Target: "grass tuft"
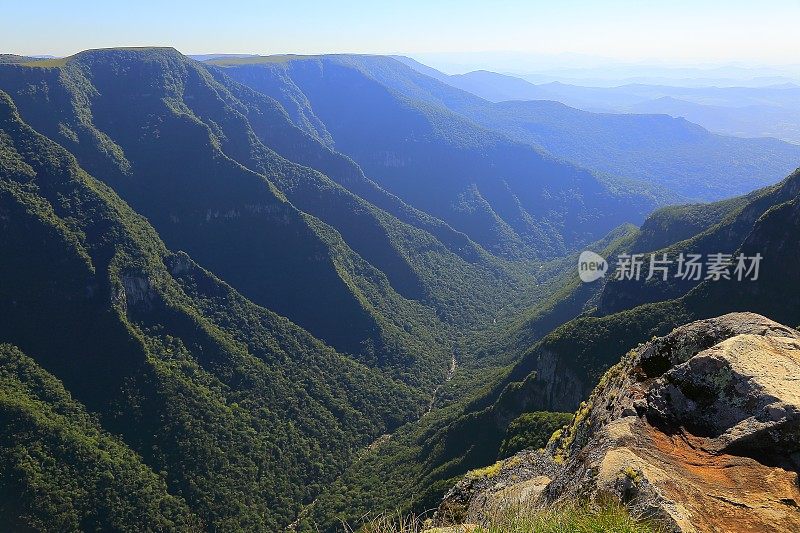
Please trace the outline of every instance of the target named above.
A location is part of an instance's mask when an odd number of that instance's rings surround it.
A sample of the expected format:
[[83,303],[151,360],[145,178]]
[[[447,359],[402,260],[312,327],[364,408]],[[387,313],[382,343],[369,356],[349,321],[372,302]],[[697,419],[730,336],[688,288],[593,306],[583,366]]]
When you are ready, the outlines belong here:
[[346,533],[418,533],[661,533],[665,529],[655,522],[632,516],[626,506],[611,501],[595,509],[585,506],[564,506],[545,509],[539,508],[519,508],[502,511],[491,517],[482,525],[468,524],[436,528],[426,525],[426,521],[423,517],[398,513],[381,515],[367,523],[357,530],[345,527]]

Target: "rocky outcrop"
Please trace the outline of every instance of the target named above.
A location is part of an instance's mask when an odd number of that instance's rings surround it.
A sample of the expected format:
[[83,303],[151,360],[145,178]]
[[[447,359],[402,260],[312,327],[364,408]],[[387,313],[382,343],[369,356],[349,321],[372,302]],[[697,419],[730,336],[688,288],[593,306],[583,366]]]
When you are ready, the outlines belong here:
[[553,436],[546,450],[521,452],[517,456],[467,476],[446,495],[435,518],[438,523],[480,523],[501,507],[555,505],[567,502],[594,504],[612,498],[629,505],[634,513],[653,518],[672,531],[800,531],[800,332],[751,313],[737,313],[692,323],[642,345],[625,355],[620,363],[608,371],[568,425]]
[[483,522],[503,508],[512,505],[520,505],[527,501],[535,500],[555,476],[559,469],[551,456],[541,451],[525,450],[507,459],[485,468],[469,472],[446,496],[437,510],[436,522],[440,524],[462,524]]
[[670,425],[682,425],[695,434],[708,437],[707,447],[717,452],[761,456],[768,452],[767,460],[774,461],[781,457],[789,457],[800,448],[800,343],[796,338],[767,338],[751,335],[740,335],[714,346],[671,370],[647,392],[647,417]]

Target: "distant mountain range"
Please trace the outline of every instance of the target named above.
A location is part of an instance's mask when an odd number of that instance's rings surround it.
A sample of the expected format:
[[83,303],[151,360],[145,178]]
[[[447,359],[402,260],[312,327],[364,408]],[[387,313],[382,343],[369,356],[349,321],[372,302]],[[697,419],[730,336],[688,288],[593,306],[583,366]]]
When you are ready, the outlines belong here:
[[788,83],[800,83],[800,64],[768,65],[757,65],[740,63],[684,65],[641,61],[632,63],[588,55],[567,53],[553,54],[534,54],[496,51],[492,52],[445,53],[413,53],[415,60],[445,72],[459,74],[478,71],[500,72],[537,84],[557,82],[579,86],[610,87],[631,84],[662,85],[681,87],[760,87]]
[[475,71],[460,75],[448,75],[399,55],[397,59],[424,74],[493,102],[516,100],[551,100],[587,111],[605,113],[663,114],[683,118],[717,133],[742,137],[772,137],[800,144],[800,85],[788,80],[778,80],[757,87],[735,86],[736,80],[718,80],[713,86],[691,87],[635,83],[606,87],[595,87],[555,82],[535,84],[519,77],[487,71]]

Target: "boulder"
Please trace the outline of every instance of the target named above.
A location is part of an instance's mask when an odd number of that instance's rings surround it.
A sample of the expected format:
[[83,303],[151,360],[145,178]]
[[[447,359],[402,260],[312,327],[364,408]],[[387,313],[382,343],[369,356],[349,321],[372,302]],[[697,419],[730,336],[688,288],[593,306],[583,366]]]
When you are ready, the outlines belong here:
[[684,428],[696,435],[708,437],[706,445],[711,450],[760,457],[769,462],[800,452],[800,340],[794,338],[739,335],[706,350],[670,370],[649,389],[647,395],[647,417],[661,423]]

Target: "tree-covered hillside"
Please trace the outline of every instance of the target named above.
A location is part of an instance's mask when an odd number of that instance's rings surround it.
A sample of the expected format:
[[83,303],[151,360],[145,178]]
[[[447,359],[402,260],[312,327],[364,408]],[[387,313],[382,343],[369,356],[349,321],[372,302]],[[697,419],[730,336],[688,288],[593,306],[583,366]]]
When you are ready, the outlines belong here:
[[104,431],[82,405],[74,400],[58,380],[13,346],[4,343],[0,348],[0,421],[3,429],[0,435],[0,523],[10,531],[91,530],[144,531],[150,530],[200,531],[202,523],[182,498],[169,494],[165,481],[126,445]]
[[[532,339],[521,357],[485,380],[486,387],[416,423],[405,426],[353,465],[305,511],[307,523],[333,527],[328,517],[344,516],[355,524],[372,508],[397,508],[419,512],[436,505],[444,492],[469,470],[502,458],[506,446],[526,423],[528,433],[536,433],[545,422],[559,415],[540,415],[540,423],[532,423],[534,412],[568,412],[576,410],[608,368],[618,362],[619,355],[656,335],[662,335],[681,324],[726,313],[749,310],[788,324],[800,324],[800,309],[794,296],[800,287],[800,275],[795,266],[800,259],[800,172],[795,172],[780,184],[708,209],[719,218],[700,223],[695,237],[681,240],[682,232],[662,234],[698,221],[676,221],[682,217],[696,217],[697,207],[657,214],[657,220],[675,219],[658,230],[652,222],[646,236],[641,233],[625,236],[600,252],[629,252],[647,240],[705,252],[700,243],[731,247],[729,253],[763,254],[758,280],[708,280],[687,287],[675,297],[648,293],[647,288],[631,289],[630,294],[649,294],[653,302],[640,305],[633,303],[608,315],[592,308],[541,338],[534,333],[539,323],[535,314],[501,334],[500,346],[520,350],[525,338]],[[568,301],[592,284],[565,283],[561,301]],[[581,302],[602,301],[606,292],[619,290],[609,282],[596,297],[582,297]]]
[[[273,530],[291,521],[299,508],[375,437],[418,415],[428,400],[428,387],[413,389],[388,376],[392,374],[410,382],[433,380],[433,372],[422,379],[409,360],[401,369],[377,371],[332,350],[285,319],[254,304],[182,253],[169,252],[147,220],[133,212],[113,191],[86,173],[64,149],[38,134],[21,120],[8,95],[0,94],[0,241],[7,252],[0,260],[0,273],[6,281],[0,289],[0,338],[18,347],[54,378],[16,394],[16,381],[30,379],[4,362],[12,384],[1,389],[10,395],[11,422],[4,432],[4,491],[34,483],[39,492],[22,492],[14,508],[4,507],[0,517],[32,527],[42,523],[99,523],[102,529],[116,522],[95,516],[106,503],[99,499],[146,483],[154,496],[125,504],[144,508],[143,523],[173,520],[190,528],[198,520],[208,528]],[[60,416],[63,393],[48,393],[55,378],[96,417],[90,424],[79,406]],[[40,476],[21,454],[40,453],[45,468],[47,455],[55,453],[60,474]],[[97,445],[108,449],[108,465],[84,470],[79,465],[97,452],[83,444],[86,432]],[[71,483],[85,492],[72,494],[58,483],[71,467],[79,474]],[[76,435],[57,435],[73,416]],[[92,436],[97,423],[117,437]],[[104,469],[116,477],[115,469],[126,469],[117,486]],[[107,504],[121,512],[138,512],[111,501]],[[122,529],[136,530],[135,521]]]
[[[300,126],[354,159],[371,179],[409,204],[444,221],[496,255],[511,257],[555,258],[598,239],[622,223],[640,222],[658,201],[647,187],[628,188],[609,182],[607,178],[548,155],[528,144],[516,142],[481,126],[433,100],[420,98],[413,71],[389,58],[361,56],[330,56],[308,57],[289,56],[272,58],[251,58],[215,61],[232,78],[280,101]],[[325,129],[309,125],[310,112]],[[424,81],[436,81],[417,74]]]
[[[551,283],[566,266],[500,259],[450,225],[404,202],[369,179],[355,162],[293,124],[280,103],[230,79],[222,70],[194,62],[171,49],[92,50],[59,60],[25,60],[0,63],[0,242],[6,252],[0,260],[0,341],[25,353],[34,372],[49,376],[74,403],[74,415],[56,417],[61,400],[36,387],[11,400],[38,429],[23,419],[5,434],[4,494],[36,485],[0,510],[3,522],[22,529],[47,522],[70,528],[142,528],[201,529],[275,530],[286,526],[374,439],[453,399],[442,386],[455,360],[468,373],[471,357],[463,348],[466,337],[558,290]],[[37,481],[23,453],[59,464]],[[81,466],[98,448],[113,450],[107,462],[81,473]],[[147,498],[116,501],[137,485],[150,487]],[[97,513],[140,513],[142,522],[126,522]],[[483,385],[460,377],[451,386],[468,391]],[[8,391],[27,378],[9,367]],[[47,435],[74,424],[75,435]],[[121,468],[130,479],[109,480]],[[76,477],[65,489],[59,481],[65,476]],[[97,499],[109,493],[107,508]]]
[[[425,338],[436,315],[398,295],[385,276],[363,257],[385,257],[384,266],[402,290],[413,291],[417,276],[398,249],[400,240],[392,241],[378,219],[369,221],[378,235],[369,243],[357,242],[350,248],[335,229],[301,211],[275,186],[285,180],[323,189],[316,197],[327,194],[325,179],[307,168],[291,164],[258,142],[242,112],[244,107],[199,64],[170,49],[108,50],[81,53],[53,69],[37,63],[6,66],[0,84],[16,103],[23,118],[36,129],[72,151],[84,167],[116,190],[136,211],[147,217],[169,247],[184,250],[256,303],[283,314],[341,351],[358,355],[370,363],[407,367],[416,342],[435,347],[438,341]],[[253,170],[230,155],[232,147],[260,162]],[[359,222],[355,216],[338,215],[351,224]],[[370,235],[364,230],[358,237],[366,240]],[[420,326],[412,338],[410,332],[414,325]],[[404,227],[391,228],[402,234]]]
[[[677,262],[681,254],[686,258],[699,255],[704,258],[717,253],[736,255],[745,237],[759,225],[770,210],[797,197],[800,192],[800,172],[796,172],[778,184],[755,191],[749,195],[715,203],[680,206],[659,210],[650,216],[630,245],[627,251]],[[648,279],[608,279],[597,301],[598,313],[607,314],[646,303],[667,300],[683,296],[703,281],[704,275],[695,280],[693,276],[679,277],[673,275],[666,278],[656,275]],[[763,258],[764,266],[768,268],[783,260],[784,253],[776,252],[775,256]]]

